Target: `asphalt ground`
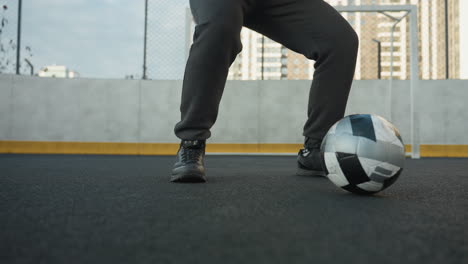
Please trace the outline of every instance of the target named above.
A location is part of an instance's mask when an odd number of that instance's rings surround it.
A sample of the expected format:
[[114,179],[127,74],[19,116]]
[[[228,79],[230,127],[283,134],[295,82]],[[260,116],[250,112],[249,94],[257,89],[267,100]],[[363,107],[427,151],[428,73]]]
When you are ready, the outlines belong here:
[[204,184],[177,184],[169,182],[169,173],[175,158],[163,156],[31,155],[0,155],[0,263],[270,263],[468,263],[468,159],[429,158],[417,160],[408,159],[400,179],[388,189],[374,196],[361,196],[348,193],[336,187],[325,178],[316,178],[295,176],[295,156],[206,156],[208,182]]

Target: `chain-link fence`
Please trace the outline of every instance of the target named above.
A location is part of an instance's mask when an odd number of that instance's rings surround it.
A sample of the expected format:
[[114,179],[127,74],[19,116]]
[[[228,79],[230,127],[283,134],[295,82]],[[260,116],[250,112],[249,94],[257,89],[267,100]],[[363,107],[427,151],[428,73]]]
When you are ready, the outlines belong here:
[[146,56],[147,70],[146,74],[149,79],[182,79],[186,58],[186,47],[187,43],[186,36],[187,24],[186,19],[187,15],[188,1],[184,0],[148,0],[147,21],[147,35]]
[[[407,12],[341,12],[359,35],[360,43],[356,67],[355,79],[389,79],[392,75],[392,79],[408,79],[410,56],[409,44],[410,40]],[[249,80],[254,79],[284,79],[289,80],[312,79],[314,72],[314,62],[309,60],[302,55],[294,52],[281,45],[270,40],[257,33],[244,28],[241,34],[242,42],[247,46],[251,46],[251,43],[255,43],[258,50],[254,55],[240,53],[230,69],[229,79]]]
[[[356,69],[355,79],[390,79],[409,79],[410,69],[410,53],[409,44],[410,37],[409,20],[405,12],[342,12],[342,14],[354,28],[360,37],[360,46]],[[419,40],[420,60],[419,58],[420,75],[421,79],[433,79],[458,78],[460,74],[459,25],[458,0],[448,0],[449,4],[447,11],[450,27],[445,27],[446,18],[444,1],[433,0],[326,0],[333,6],[361,5],[399,5],[416,4],[418,8]],[[181,0],[149,0],[148,16],[147,75],[149,79],[182,79],[188,51],[191,44],[194,24],[187,1]],[[314,70],[313,62],[298,54],[244,27],[241,34],[241,39],[245,47],[256,42],[257,52],[246,53],[241,52],[231,67],[228,78],[244,80],[279,79],[312,79]],[[247,64],[249,70],[244,70]]]
[[410,49],[409,51],[410,39],[408,21],[406,12],[386,12],[342,12],[342,14],[349,22],[353,27],[359,36],[360,42],[355,77],[357,79],[387,79],[391,78],[398,79],[408,79],[409,75]]
[[[0,27],[0,73],[16,73],[18,40],[18,15],[19,1],[10,1],[4,0],[0,2],[1,9],[0,18],[1,22]],[[32,65],[30,62],[33,56],[33,51],[30,46],[22,44],[21,49],[19,65],[19,74],[31,74],[33,70]]]
[[0,36],[0,73],[16,73],[16,62],[17,22],[17,5],[17,1],[0,1],[1,8],[2,8],[0,17],[1,21]]
[[[460,22],[459,0],[327,0],[332,6],[375,5],[373,6],[417,4],[418,8],[418,23],[420,77],[424,79],[460,78]],[[409,21],[404,12],[341,12],[361,37],[355,79],[388,79],[392,75],[394,79],[408,79],[410,54],[409,45]],[[148,2],[147,15],[147,29],[145,55],[146,77],[150,79],[182,79],[186,61],[193,36],[194,24],[187,0],[144,0]],[[244,27],[241,38],[245,48],[254,43],[255,52],[241,52],[231,67],[228,78],[244,80],[291,79],[312,79],[314,71],[313,62],[264,37]],[[10,0],[0,0],[1,7],[0,56],[0,73],[14,73],[16,69],[18,1]],[[28,61],[34,62],[33,51],[24,41],[21,46],[20,70],[21,74],[30,74],[32,68]],[[40,62],[45,65],[54,61]],[[41,53],[43,59],[48,56]],[[445,2],[449,4],[445,9]]]

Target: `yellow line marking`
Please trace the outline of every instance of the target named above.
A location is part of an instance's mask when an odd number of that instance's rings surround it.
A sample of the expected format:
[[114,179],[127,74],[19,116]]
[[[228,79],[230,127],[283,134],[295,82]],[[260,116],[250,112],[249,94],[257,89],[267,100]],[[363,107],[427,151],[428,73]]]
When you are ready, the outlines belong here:
[[[95,154],[118,155],[175,155],[179,147],[179,143],[130,143],[108,142],[54,142],[32,141],[0,141],[0,153],[33,154]],[[303,144],[272,144],[268,143],[256,144],[231,144],[207,143],[207,153],[297,153]],[[468,145],[421,145],[420,152],[422,157],[468,157]],[[406,144],[405,148],[406,152],[411,152],[411,146]]]

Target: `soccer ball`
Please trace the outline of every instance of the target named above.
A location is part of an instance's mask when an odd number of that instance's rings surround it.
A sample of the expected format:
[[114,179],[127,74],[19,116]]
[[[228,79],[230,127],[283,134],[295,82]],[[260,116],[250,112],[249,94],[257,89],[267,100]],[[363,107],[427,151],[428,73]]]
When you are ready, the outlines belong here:
[[345,117],[332,126],[322,141],[321,152],[328,179],[338,186],[348,191],[359,194],[371,194],[379,192],[393,184],[399,177],[403,169],[405,157],[405,152],[404,145],[399,132],[395,126],[380,116],[371,114],[356,114]]

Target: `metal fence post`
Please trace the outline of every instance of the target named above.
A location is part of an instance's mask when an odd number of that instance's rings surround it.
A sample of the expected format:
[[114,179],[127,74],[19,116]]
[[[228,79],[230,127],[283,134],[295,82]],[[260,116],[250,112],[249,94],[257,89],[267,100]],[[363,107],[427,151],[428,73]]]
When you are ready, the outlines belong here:
[[18,5],[18,13],[17,32],[17,43],[16,52],[16,74],[19,75],[20,73],[20,66],[21,40],[21,33],[22,7],[22,0],[19,0]]
[[142,79],[147,79],[147,33],[148,15],[148,0],[145,0],[145,9],[144,28],[144,39],[143,64],[143,72]]

